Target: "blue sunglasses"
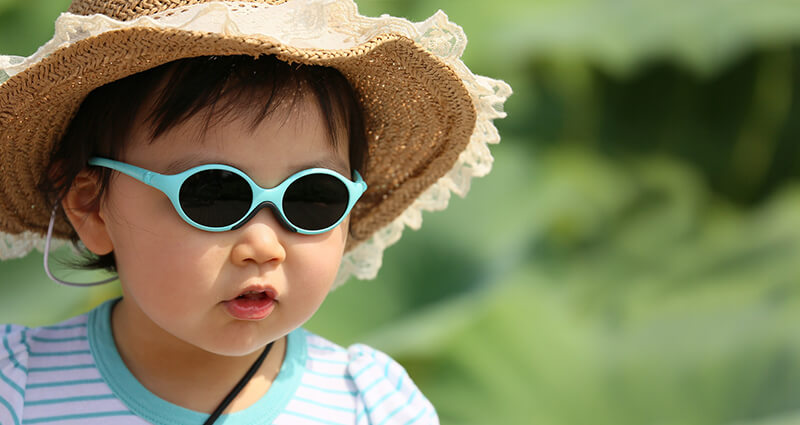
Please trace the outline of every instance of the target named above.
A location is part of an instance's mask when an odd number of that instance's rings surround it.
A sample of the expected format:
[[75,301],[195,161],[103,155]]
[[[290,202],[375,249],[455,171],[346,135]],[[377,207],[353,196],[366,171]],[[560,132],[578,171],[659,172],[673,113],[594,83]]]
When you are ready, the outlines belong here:
[[306,169],[294,174],[275,187],[268,189],[260,187],[245,173],[233,167],[220,164],[210,164],[198,166],[174,175],[161,174],[128,164],[104,158],[93,157],[88,164],[112,169],[134,178],[161,191],[167,195],[179,215],[187,222],[198,229],[214,232],[233,230],[242,226],[264,206],[270,207],[285,227],[293,232],[309,235],[324,233],[339,225],[368,187],[358,172],[354,171],[355,183],[330,169],[318,168]]

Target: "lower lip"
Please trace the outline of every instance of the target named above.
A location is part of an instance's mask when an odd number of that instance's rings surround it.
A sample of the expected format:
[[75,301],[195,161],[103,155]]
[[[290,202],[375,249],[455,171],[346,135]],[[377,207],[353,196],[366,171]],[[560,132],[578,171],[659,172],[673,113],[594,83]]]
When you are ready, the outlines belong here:
[[253,299],[239,298],[223,302],[224,305],[227,311],[233,318],[241,320],[261,320],[267,317],[273,311],[275,302],[272,298],[266,297],[262,299]]

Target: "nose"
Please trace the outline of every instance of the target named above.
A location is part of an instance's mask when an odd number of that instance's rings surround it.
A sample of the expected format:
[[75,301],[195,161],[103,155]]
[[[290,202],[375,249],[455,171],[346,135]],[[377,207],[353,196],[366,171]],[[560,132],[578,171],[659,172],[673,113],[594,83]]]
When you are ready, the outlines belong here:
[[286,253],[282,233],[286,232],[269,208],[264,208],[256,214],[241,227],[236,230],[237,238],[231,253],[231,260],[235,265],[244,266],[251,264],[261,265],[272,262],[277,265],[285,261]]

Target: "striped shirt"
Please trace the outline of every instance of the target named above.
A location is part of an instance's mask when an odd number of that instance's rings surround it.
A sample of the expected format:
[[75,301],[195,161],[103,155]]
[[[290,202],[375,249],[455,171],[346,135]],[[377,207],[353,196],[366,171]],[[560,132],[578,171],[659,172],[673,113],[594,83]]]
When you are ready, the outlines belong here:
[[[0,425],[54,424],[65,425],[107,424],[138,425],[150,423],[164,425],[200,425],[208,415],[178,406],[157,397],[138,382],[123,363],[114,344],[110,326],[110,314],[113,301],[109,301],[90,312],[53,326],[32,328],[0,324]],[[345,349],[305,330],[299,328],[288,335],[285,359],[277,376],[269,390],[261,399],[246,409],[222,416],[217,423],[228,425],[283,424],[303,425],[326,424],[439,424],[433,406],[420,392],[401,366],[383,353],[359,343]]]

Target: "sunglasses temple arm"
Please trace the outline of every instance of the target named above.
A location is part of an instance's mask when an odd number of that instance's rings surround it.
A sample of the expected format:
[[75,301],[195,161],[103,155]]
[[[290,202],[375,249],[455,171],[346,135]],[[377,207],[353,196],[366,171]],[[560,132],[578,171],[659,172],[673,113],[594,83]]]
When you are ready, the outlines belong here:
[[354,174],[356,179],[354,183],[359,186],[358,187],[358,195],[355,200],[357,201],[366,191],[368,187],[368,186],[362,177],[359,172],[354,170]]
[[138,167],[125,163],[104,158],[94,157],[87,162],[91,165],[98,166],[112,169],[127,175],[151,186],[158,187],[153,181],[154,178],[161,176],[160,174]]

